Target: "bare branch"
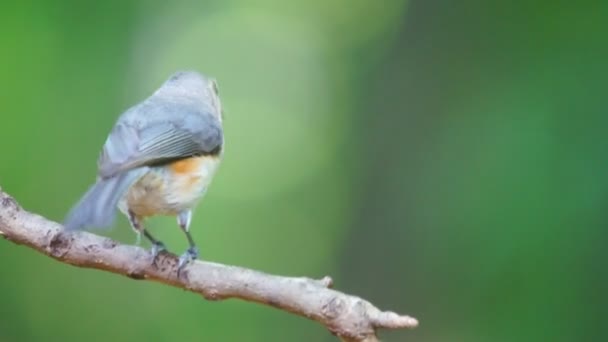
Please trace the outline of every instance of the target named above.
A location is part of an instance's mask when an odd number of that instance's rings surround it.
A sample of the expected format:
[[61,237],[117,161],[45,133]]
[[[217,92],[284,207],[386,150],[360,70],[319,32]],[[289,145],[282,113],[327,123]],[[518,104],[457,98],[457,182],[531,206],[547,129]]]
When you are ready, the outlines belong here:
[[344,341],[377,341],[375,331],[379,328],[395,329],[417,327],[417,319],[390,312],[382,312],[366,300],[330,289],[332,282],[330,276],[318,280],[302,277],[287,277],[271,275],[244,268],[203,261],[196,261],[189,265],[177,277],[177,259],[175,255],[163,252],[154,263],[150,253],[139,247],[120,244],[108,238],[85,232],[66,233],[61,225],[26,211],[11,197],[0,189],[0,235],[15,243],[25,245],[62,262],[80,267],[100,269],[136,279],[152,280],[201,294],[208,300],[217,300],[229,298],[239,298],[272,306],[319,322]]

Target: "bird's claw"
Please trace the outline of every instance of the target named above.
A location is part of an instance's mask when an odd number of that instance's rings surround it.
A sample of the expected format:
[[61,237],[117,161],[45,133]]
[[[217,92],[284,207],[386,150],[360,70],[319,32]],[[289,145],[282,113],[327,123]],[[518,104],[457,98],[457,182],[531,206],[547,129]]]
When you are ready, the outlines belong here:
[[157,258],[161,252],[165,251],[166,249],[165,245],[161,242],[157,241],[153,243],[152,242],[152,246],[150,252],[152,256],[152,264],[158,267],[157,262]]
[[156,259],[160,252],[165,251],[166,249],[166,247],[162,242],[158,241],[154,243],[153,242],[151,249],[151,253],[154,259]]
[[178,264],[178,268],[177,273],[178,277],[185,266],[198,257],[198,248],[193,246],[193,247],[188,248],[188,249],[185,253],[180,256]]

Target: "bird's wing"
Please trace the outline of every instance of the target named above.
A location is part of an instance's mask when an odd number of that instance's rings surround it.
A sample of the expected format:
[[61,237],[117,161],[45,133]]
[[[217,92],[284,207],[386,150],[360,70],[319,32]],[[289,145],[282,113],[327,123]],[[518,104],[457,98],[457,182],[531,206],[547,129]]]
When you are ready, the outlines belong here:
[[[165,119],[160,119],[164,116],[151,115],[149,122],[143,125],[139,122],[127,121],[119,121],[110,134],[107,139],[98,162],[99,174],[102,178],[111,177],[121,172],[145,165],[152,165],[200,154],[219,152],[223,140],[223,136],[220,122],[211,113],[187,112],[181,111],[172,115],[164,115]],[[139,113],[143,118],[147,113]]]

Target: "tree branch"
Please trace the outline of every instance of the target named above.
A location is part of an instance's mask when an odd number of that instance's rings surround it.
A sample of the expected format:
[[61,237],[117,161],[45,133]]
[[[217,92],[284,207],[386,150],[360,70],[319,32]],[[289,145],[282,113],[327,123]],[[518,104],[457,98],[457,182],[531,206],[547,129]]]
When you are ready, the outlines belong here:
[[152,280],[201,294],[208,300],[217,300],[229,298],[239,298],[272,306],[319,322],[344,341],[377,341],[375,331],[379,328],[415,328],[418,323],[416,319],[391,312],[382,312],[366,300],[330,289],[332,282],[330,276],[317,280],[304,277],[287,277],[271,275],[244,268],[203,261],[196,261],[185,267],[177,277],[177,257],[169,253],[161,253],[154,263],[150,253],[139,247],[120,244],[110,239],[85,232],[65,232],[60,224],[28,212],[21,208],[17,202],[0,188],[0,235],[15,243],[25,245],[62,262],[80,267],[99,269],[138,279]]

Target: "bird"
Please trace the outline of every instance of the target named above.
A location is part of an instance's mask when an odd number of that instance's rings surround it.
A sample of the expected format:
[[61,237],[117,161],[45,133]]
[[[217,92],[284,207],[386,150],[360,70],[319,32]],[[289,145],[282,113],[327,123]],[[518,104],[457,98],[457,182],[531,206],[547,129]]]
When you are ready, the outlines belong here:
[[222,110],[217,81],[196,71],[178,71],[171,75],[152,95],[130,108],[120,115],[106,140],[99,157],[96,181],[68,213],[63,225],[67,231],[95,228],[107,228],[114,224],[117,211],[121,212],[127,217],[131,227],[136,232],[139,244],[141,233],[152,244],[151,252],[154,259],[167,248],[144,227],[144,220],[154,216],[176,216],[178,225],[185,234],[189,247],[179,258],[178,272],[190,262],[198,258],[199,252],[190,232],[193,210],[207,190],[223,156],[224,138],[222,124]]

